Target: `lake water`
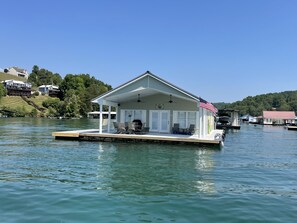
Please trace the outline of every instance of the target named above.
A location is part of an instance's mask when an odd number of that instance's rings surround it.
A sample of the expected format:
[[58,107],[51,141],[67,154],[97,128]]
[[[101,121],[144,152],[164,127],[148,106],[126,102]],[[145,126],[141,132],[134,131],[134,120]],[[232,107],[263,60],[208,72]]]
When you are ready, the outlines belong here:
[[0,222],[229,222],[296,222],[297,216],[297,131],[289,131],[281,127],[242,125],[241,131],[227,132],[225,146],[222,150],[215,150],[205,147],[181,146],[135,143],[104,143],[55,140],[50,134],[55,131],[76,129],[97,128],[97,120],[59,120],[37,119],[0,119]]

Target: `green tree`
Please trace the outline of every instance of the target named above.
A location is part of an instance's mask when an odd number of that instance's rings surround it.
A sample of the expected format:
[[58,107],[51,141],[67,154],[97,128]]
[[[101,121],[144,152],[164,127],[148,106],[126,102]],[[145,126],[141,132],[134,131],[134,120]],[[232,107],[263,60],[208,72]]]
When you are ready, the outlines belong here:
[[3,84],[0,83],[0,99],[5,96],[6,96],[7,92],[7,91]]
[[224,104],[225,108],[227,108],[239,110],[241,115],[248,114],[255,116],[260,116],[264,110],[270,110],[275,109],[278,111],[297,111],[297,91],[286,91],[284,92],[276,93],[272,93],[259,95],[252,97],[250,96],[245,98],[241,101],[239,101],[225,105]]
[[28,81],[34,85],[34,86],[47,85],[53,84],[56,85],[61,85],[59,84],[63,81],[62,80],[61,76],[57,73],[54,74],[50,71],[43,68],[41,69],[36,65],[34,65],[31,73],[29,76]]
[[64,102],[65,102],[65,117],[79,117],[80,115],[80,99],[78,95],[76,95],[75,90],[72,89],[67,92]]
[[[104,83],[92,77],[91,78],[89,74],[81,74],[77,75],[70,74],[66,75],[60,86],[60,88],[62,92],[62,97],[65,101],[66,102],[66,94],[69,99],[69,93],[71,90],[71,94],[75,94],[78,98],[79,107],[79,111],[80,115],[85,116],[86,116],[87,112],[92,111],[92,107],[91,100],[92,99],[102,94],[111,89],[111,86]],[[67,106],[68,103],[66,103],[66,108]]]

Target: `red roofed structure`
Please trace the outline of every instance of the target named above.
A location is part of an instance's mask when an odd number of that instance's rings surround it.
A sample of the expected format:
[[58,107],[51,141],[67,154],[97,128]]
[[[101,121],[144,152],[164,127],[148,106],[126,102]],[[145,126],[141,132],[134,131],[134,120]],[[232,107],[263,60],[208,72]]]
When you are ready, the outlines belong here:
[[295,121],[296,115],[294,111],[263,111],[263,124],[272,125],[282,125],[295,123]]

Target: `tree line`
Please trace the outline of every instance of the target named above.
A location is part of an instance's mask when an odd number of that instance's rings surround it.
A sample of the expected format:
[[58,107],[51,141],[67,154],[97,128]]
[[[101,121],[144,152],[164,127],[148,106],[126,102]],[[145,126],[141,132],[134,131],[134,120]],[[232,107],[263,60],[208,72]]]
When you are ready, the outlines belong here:
[[277,111],[297,111],[297,91],[283,91],[285,92],[263,94],[255,96],[249,96],[245,98],[241,101],[237,101],[233,103],[214,103],[218,109],[234,109],[239,111],[241,115],[249,114],[253,116],[261,116],[264,111],[276,110]]
[[[67,74],[63,79],[58,73],[54,73],[44,68],[40,69],[37,65],[34,65],[30,74],[28,78],[28,82],[32,84],[32,89],[36,88],[41,85],[54,85],[59,86],[60,92],[57,98],[49,98],[42,102],[43,107],[47,108],[47,116],[52,116],[56,117],[60,116],[65,117],[83,117],[87,115],[87,113],[93,110],[99,110],[98,105],[92,104],[90,100],[112,89],[111,85],[105,83],[88,74]],[[5,89],[0,88],[0,98],[5,95]]]
[[99,109],[98,106],[91,103],[91,99],[104,93],[112,89],[111,85],[106,84],[92,76],[88,74],[68,74],[62,79],[60,75],[56,73],[54,74],[47,70],[43,69],[39,69],[37,65],[34,65],[32,71],[28,79],[34,86],[38,86],[47,84],[51,84],[58,85],[60,90],[59,98],[50,98],[43,102],[43,106],[49,109],[50,115],[54,116],[75,117],[86,116],[88,112]]

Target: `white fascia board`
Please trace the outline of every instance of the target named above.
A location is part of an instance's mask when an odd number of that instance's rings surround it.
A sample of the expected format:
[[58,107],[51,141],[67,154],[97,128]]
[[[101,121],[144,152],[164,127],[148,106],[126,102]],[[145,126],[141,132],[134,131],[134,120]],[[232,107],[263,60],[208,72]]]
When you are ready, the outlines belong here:
[[104,99],[96,99],[98,100],[93,100],[92,103],[95,103],[105,105],[116,107],[118,106],[118,104],[110,101],[108,101]]
[[121,86],[117,87],[114,89],[108,92],[107,92],[101,96],[98,97],[93,100],[92,99],[92,103],[98,103],[97,101],[101,100],[106,97],[120,90],[133,83],[142,78],[144,77],[142,76],[141,76],[137,78],[124,84]]

